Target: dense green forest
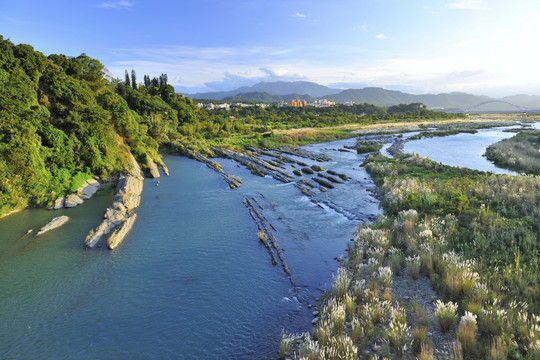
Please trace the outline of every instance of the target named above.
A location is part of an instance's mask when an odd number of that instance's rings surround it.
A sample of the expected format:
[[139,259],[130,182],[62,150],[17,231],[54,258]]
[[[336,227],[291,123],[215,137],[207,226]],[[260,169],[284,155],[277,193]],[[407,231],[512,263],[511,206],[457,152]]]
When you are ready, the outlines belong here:
[[193,121],[200,111],[189,100],[176,95],[172,86],[162,82],[158,88],[141,86],[140,90],[106,76],[104,66],[97,60],[82,54],[76,58],[59,55],[46,56],[25,44],[16,45],[0,36],[0,214],[25,206],[43,206],[60,195],[71,192],[90,176],[107,177],[127,168],[129,151],[144,165],[149,157],[159,161],[158,148],[181,123]]
[[46,56],[25,44],[16,45],[0,36],[0,215],[15,209],[30,206],[44,206],[59,196],[75,191],[91,175],[106,178],[127,168],[130,152],[144,167],[150,158],[160,163],[158,150],[166,148],[180,149],[186,146],[203,152],[216,145],[233,147],[264,146],[329,140],[351,136],[346,132],[338,130],[308,138],[293,137],[273,132],[277,130],[307,127],[328,127],[349,124],[361,124],[426,119],[449,119],[457,116],[424,109],[420,104],[401,105],[387,109],[368,104],[349,106],[339,105],[329,108],[280,108],[272,105],[266,109],[258,106],[245,107],[235,106],[229,111],[203,111],[189,98],[175,93],[164,73],[156,79],[144,74],[142,83],[138,83],[135,71],[125,72],[125,79],[113,79],[99,61],[84,54],[74,57],[53,54]]

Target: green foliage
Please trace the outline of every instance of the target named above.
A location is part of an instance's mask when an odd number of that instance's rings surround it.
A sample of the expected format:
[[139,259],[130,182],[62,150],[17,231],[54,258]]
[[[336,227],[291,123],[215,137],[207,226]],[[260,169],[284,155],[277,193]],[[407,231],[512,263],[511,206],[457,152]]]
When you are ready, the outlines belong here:
[[[539,311],[540,285],[538,255],[540,251],[540,245],[537,240],[540,236],[540,210],[537,205],[540,201],[540,178],[532,176],[518,176],[498,175],[442,165],[425,158],[406,155],[394,161],[381,157],[372,157],[367,161],[366,168],[383,190],[382,204],[389,214],[396,215],[407,209],[416,209],[421,217],[453,215],[457,218],[457,226],[446,240],[450,249],[463,253],[468,258],[477,258],[485,268],[485,273],[496,288],[508,288],[505,294],[509,299],[516,297],[528,301],[535,311]],[[464,288],[469,282],[458,278],[456,291],[451,291],[454,297],[466,295],[470,289]],[[452,278],[452,269],[448,268],[443,279],[447,282]]]
[[486,156],[489,160],[494,161],[496,165],[502,167],[529,174],[540,175],[540,131],[536,130],[530,130],[521,132],[509,139],[505,139],[489,146],[486,150]]
[[[105,78],[103,64],[85,54],[75,57],[54,54],[47,57],[26,44],[16,45],[0,36],[0,214],[24,206],[43,206],[60,195],[75,191],[88,177],[96,175],[105,177],[129,167],[128,156],[130,151],[144,164],[149,157],[158,159],[157,149],[160,143],[167,141],[170,133],[175,132],[178,121],[177,112],[187,102],[167,93],[171,105],[156,96],[132,90],[132,84],[126,85],[110,82]],[[132,72],[132,80],[136,84],[135,72]]]
[[357,142],[355,146],[356,149],[358,154],[362,154],[371,152],[378,151],[382,148],[383,144],[379,142],[375,141],[371,141],[367,140],[369,141],[357,141]]

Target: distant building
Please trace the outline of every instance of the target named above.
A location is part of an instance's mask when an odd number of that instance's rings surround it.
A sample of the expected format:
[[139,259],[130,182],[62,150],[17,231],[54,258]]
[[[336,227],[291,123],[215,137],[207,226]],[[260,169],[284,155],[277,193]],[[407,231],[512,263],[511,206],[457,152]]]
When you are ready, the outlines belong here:
[[290,105],[292,107],[303,107],[307,106],[307,101],[305,100],[291,100]]
[[328,107],[336,105],[334,104],[336,103],[330,100],[324,99],[322,100],[316,100],[310,104],[311,106],[320,107]]

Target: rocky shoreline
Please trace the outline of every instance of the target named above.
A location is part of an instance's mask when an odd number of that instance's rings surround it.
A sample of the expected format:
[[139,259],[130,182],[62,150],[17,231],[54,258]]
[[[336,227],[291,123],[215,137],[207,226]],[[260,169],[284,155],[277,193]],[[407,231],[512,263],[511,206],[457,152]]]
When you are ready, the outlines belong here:
[[221,174],[231,189],[240,187],[242,183],[241,179],[226,172],[221,166],[221,165],[194,151],[189,149],[184,149],[183,151],[184,155],[188,157],[203,163],[207,165],[208,167]]
[[[143,171],[132,155],[130,161],[132,165],[132,169],[126,174],[121,175],[119,179],[113,203],[106,211],[102,223],[90,232],[85,240],[85,245],[90,248],[96,246],[100,239],[122,224],[121,231],[115,232],[110,236],[107,242],[109,249],[114,249],[123,241],[129,230],[133,225],[136,216],[133,212],[140,204],[142,189],[143,191]],[[159,170],[157,174],[159,177]]]

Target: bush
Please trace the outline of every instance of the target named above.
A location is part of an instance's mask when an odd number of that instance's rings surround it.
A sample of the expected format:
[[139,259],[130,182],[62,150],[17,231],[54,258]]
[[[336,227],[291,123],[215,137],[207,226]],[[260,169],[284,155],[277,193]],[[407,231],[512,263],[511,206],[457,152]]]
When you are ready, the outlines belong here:
[[454,324],[456,319],[457,304],[452,302],[444,303],[439,300],[435,302],[436,310],[435,315],[438,321],[440,327],[443,332],[449,331]]

